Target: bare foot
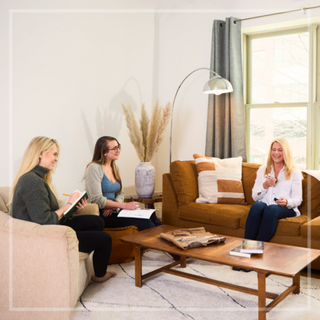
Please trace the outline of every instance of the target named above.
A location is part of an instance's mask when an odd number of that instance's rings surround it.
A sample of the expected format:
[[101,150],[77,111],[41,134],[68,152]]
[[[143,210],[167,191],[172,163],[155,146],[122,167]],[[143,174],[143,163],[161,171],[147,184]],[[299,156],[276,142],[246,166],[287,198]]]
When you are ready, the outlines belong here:
[[104,275],[106,276],[100,277],[92,276],[91,280],[94,282],[102,282],[106,281],[110,278],[116,276],[116,273],[114,272],[108,272]]

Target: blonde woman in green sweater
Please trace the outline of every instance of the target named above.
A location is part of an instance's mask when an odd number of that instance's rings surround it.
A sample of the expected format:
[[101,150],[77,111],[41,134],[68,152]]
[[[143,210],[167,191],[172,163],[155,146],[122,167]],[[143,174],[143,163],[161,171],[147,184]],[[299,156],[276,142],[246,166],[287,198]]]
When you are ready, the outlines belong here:
[[110,235],[102,231],[104,226],[103,220],[98,216],[88,215],[76,216],[86,205],[86,199],[78,204],[75,216],[71,219],[64,219],[64,213],[80,195],[79,193],[73,193],[70,197],[67,204],[59,208],[59,206],[56,193],[52,185],[52,173],[58,160],[59,150],[59,145],[56,140],[45,137],[35,137],[29,144],[26,150],[19,170],[14,181],[13,188],[13,196],[10,214],[15,218],[33,222],[44,225],[47,224],[61,224],[70,227],[75,230],[79,243],[79,251],[89,253],[94,250],[93,261],[95,274],[91,279],[96,282],[103,282],[116,275],[114,272],[106,272],[111,251],[112,241]]

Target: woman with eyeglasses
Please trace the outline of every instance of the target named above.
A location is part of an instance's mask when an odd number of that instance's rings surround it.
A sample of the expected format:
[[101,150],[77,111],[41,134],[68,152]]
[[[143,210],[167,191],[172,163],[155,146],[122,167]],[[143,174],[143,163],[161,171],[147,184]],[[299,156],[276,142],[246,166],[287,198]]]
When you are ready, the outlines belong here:
[[111,236],[103,231],[104,223],[100,216],[92,215],[85,215],[77,216],[84,208],[88,202],[84,199],[77,205],[77,209],[72,219],[65,219],[64,214],[77,199],[81,194],[78,192],[72,193],[66,205],[59,208],[58,198],[52,184],[52,174],[58,161],[59,151],[59,145],[56,140],[41,136],[34,138],[29,144],[24,154],[20,168],[14,180],[11,203],[10,215],[15,218],[36,223],[43,225],[52,224],[61,224],[72,228],[76,233],[79,243],[79,251],[89,253],[94,251],[93,258],[93,263],[95,275],[91,277],[93,282],[103,282],[116,275],[114,272],[106,272],[111,252],[112,241]]
[[140,230],[151,228],[163,224],[156,216],[154,212],[150,218],[151,219],[128,218],[117,218],[120,209],[135,210],[139,208],[139,203],[133,201],[128,203],[124,203],[124,193],[122,190],[122,183],[118,168],[114,162],[119,158],[121,147],[118,141],[114,137],[104,136],[98,139],[96,143],[92,160],[86,167],[84,178],[85,180],[85,189],[89,196],[89,202],[98,204],[100,211],[100,213],[104,220],[106,228],[114,228],[132,225],[136,226]]

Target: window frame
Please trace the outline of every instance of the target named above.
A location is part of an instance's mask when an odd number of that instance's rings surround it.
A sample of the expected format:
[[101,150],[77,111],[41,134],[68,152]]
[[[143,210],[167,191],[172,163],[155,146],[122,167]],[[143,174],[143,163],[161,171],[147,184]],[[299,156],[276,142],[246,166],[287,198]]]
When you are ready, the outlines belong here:
[[[246,136],[247,159],[250,159],[250,109],[264,108],[307,107],[306,159],[306,169],[319,170],[319,152],[320,132],[319,128],[320,124],[320,101],[316,98],[320,96],[320,36],[319,27],[320,23],[312,23],[288,28],[288,27],[258,31],[242,32],[243,52],[243,70],[245,114]],[[251,45],[252,39],[289,34],[298,33],[301,32],[309,32],[309,83],[308,102],[278,103],[271,103],[251,104],[251,78],[252,59],[250,59]]]

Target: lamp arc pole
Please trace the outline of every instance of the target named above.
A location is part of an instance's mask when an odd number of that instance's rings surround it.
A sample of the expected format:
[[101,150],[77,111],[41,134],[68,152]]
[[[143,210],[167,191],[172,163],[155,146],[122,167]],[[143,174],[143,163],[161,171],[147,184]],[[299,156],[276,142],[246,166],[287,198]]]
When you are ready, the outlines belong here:
[[211,71],[214,75],[214,77],[221,77],[218,73],[209,68],[205,67],[201,67],[194,70],[186,76],[180,84],[175,94],[172,106],[171,124],[170,129],[170,155],[169,170],[170,172],[170,165],[172,161],[172,138],[173,120],[173,116],[175,101],[178,93],[182,85],[188,77],[197,71],[202,70],[207,70]]

